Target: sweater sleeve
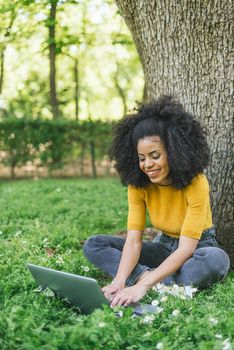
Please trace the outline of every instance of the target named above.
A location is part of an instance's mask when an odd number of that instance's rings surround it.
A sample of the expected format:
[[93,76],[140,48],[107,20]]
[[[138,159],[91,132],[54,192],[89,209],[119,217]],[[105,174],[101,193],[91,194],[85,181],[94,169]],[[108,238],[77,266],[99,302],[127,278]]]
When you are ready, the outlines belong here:
[[202,233],[204,229],[205,221],[206,223],[207,214],[209,203],[209,185],[207,179],[205,175],[200,175],[193,179],[192,183],[186,188],[185,192],[185,196],[187,203],[187,210],[180,234],[191,238],[200,239]]
[[143,190],[134,187],[129,185],[128,188],[128,218],[127,229],[130,230],[144,230],[145,226],[146,218],[146,206],[143,193]]

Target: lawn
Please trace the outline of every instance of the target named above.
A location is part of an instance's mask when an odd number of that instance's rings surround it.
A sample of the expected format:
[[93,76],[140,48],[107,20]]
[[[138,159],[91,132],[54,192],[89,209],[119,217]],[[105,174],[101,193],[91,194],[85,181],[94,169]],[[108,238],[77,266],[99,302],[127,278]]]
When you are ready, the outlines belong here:
[[158,300],[162,311],[150,319],[145,317],[133,317],[131,309],[123,309],[122,317],[116,317],[113,311],[107,307],[103,310],[97,310],[89,316],[80,315],[78,310],[46,293],[37,293],[34,281],[24,265],[29,262],[82,275],[96,277],[102,285],[110,279],[88,263],[82,253],[82,242],[90,235],[100,233],[113,233],[125,229],[127,213],[126,188],[121,186],[117,179],[81,180],[52,180],[0,182],[1,217],[0,236],[0,350],[29,350],[33,349],[48,350],[58,349],[65,350],[75,349],[79,350],[144,349],[165,349],[185,350],[194,349],[231,350],[234,330],[234,273],[230,273],[226,280],[210,289],[199,293],[192,299],[183,299],[173,296],[163,299],[155,292],[151,290],[144,300],[149,303],[153,300]]

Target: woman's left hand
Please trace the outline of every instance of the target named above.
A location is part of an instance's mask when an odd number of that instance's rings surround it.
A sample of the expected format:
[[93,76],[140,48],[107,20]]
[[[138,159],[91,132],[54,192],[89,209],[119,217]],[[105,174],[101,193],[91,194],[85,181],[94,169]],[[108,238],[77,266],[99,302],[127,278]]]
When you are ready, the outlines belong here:
[[120,291],[116,294],[111,302],[111,307],[118,306],[126,306],[130,304],[130,303],[134,303],[140,300],[147,292],[147,288],[143,285],[133,285],[135,286],[125,288]]

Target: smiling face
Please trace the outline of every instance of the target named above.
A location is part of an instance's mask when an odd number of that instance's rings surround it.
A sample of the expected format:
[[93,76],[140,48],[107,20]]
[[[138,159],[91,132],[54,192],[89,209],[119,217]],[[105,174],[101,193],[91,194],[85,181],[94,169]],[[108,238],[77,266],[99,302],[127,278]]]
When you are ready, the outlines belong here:
[[169,176],[170,171],[166,152],[165,147],[161,140],[159,136],[151,136],[139,140],[137,148],[140,169],[148,176],[151,182],[156,184],[163,185],[170,185],[171,182]]

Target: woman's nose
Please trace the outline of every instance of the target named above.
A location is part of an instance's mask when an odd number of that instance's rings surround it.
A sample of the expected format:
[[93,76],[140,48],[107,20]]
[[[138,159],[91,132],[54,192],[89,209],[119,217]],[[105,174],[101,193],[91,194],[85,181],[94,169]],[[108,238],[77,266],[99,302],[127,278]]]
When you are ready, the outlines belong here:
[[146,157],[145,162],[145,168],[151,168],[153,166],[153,162],[152,159],[147,159]]

